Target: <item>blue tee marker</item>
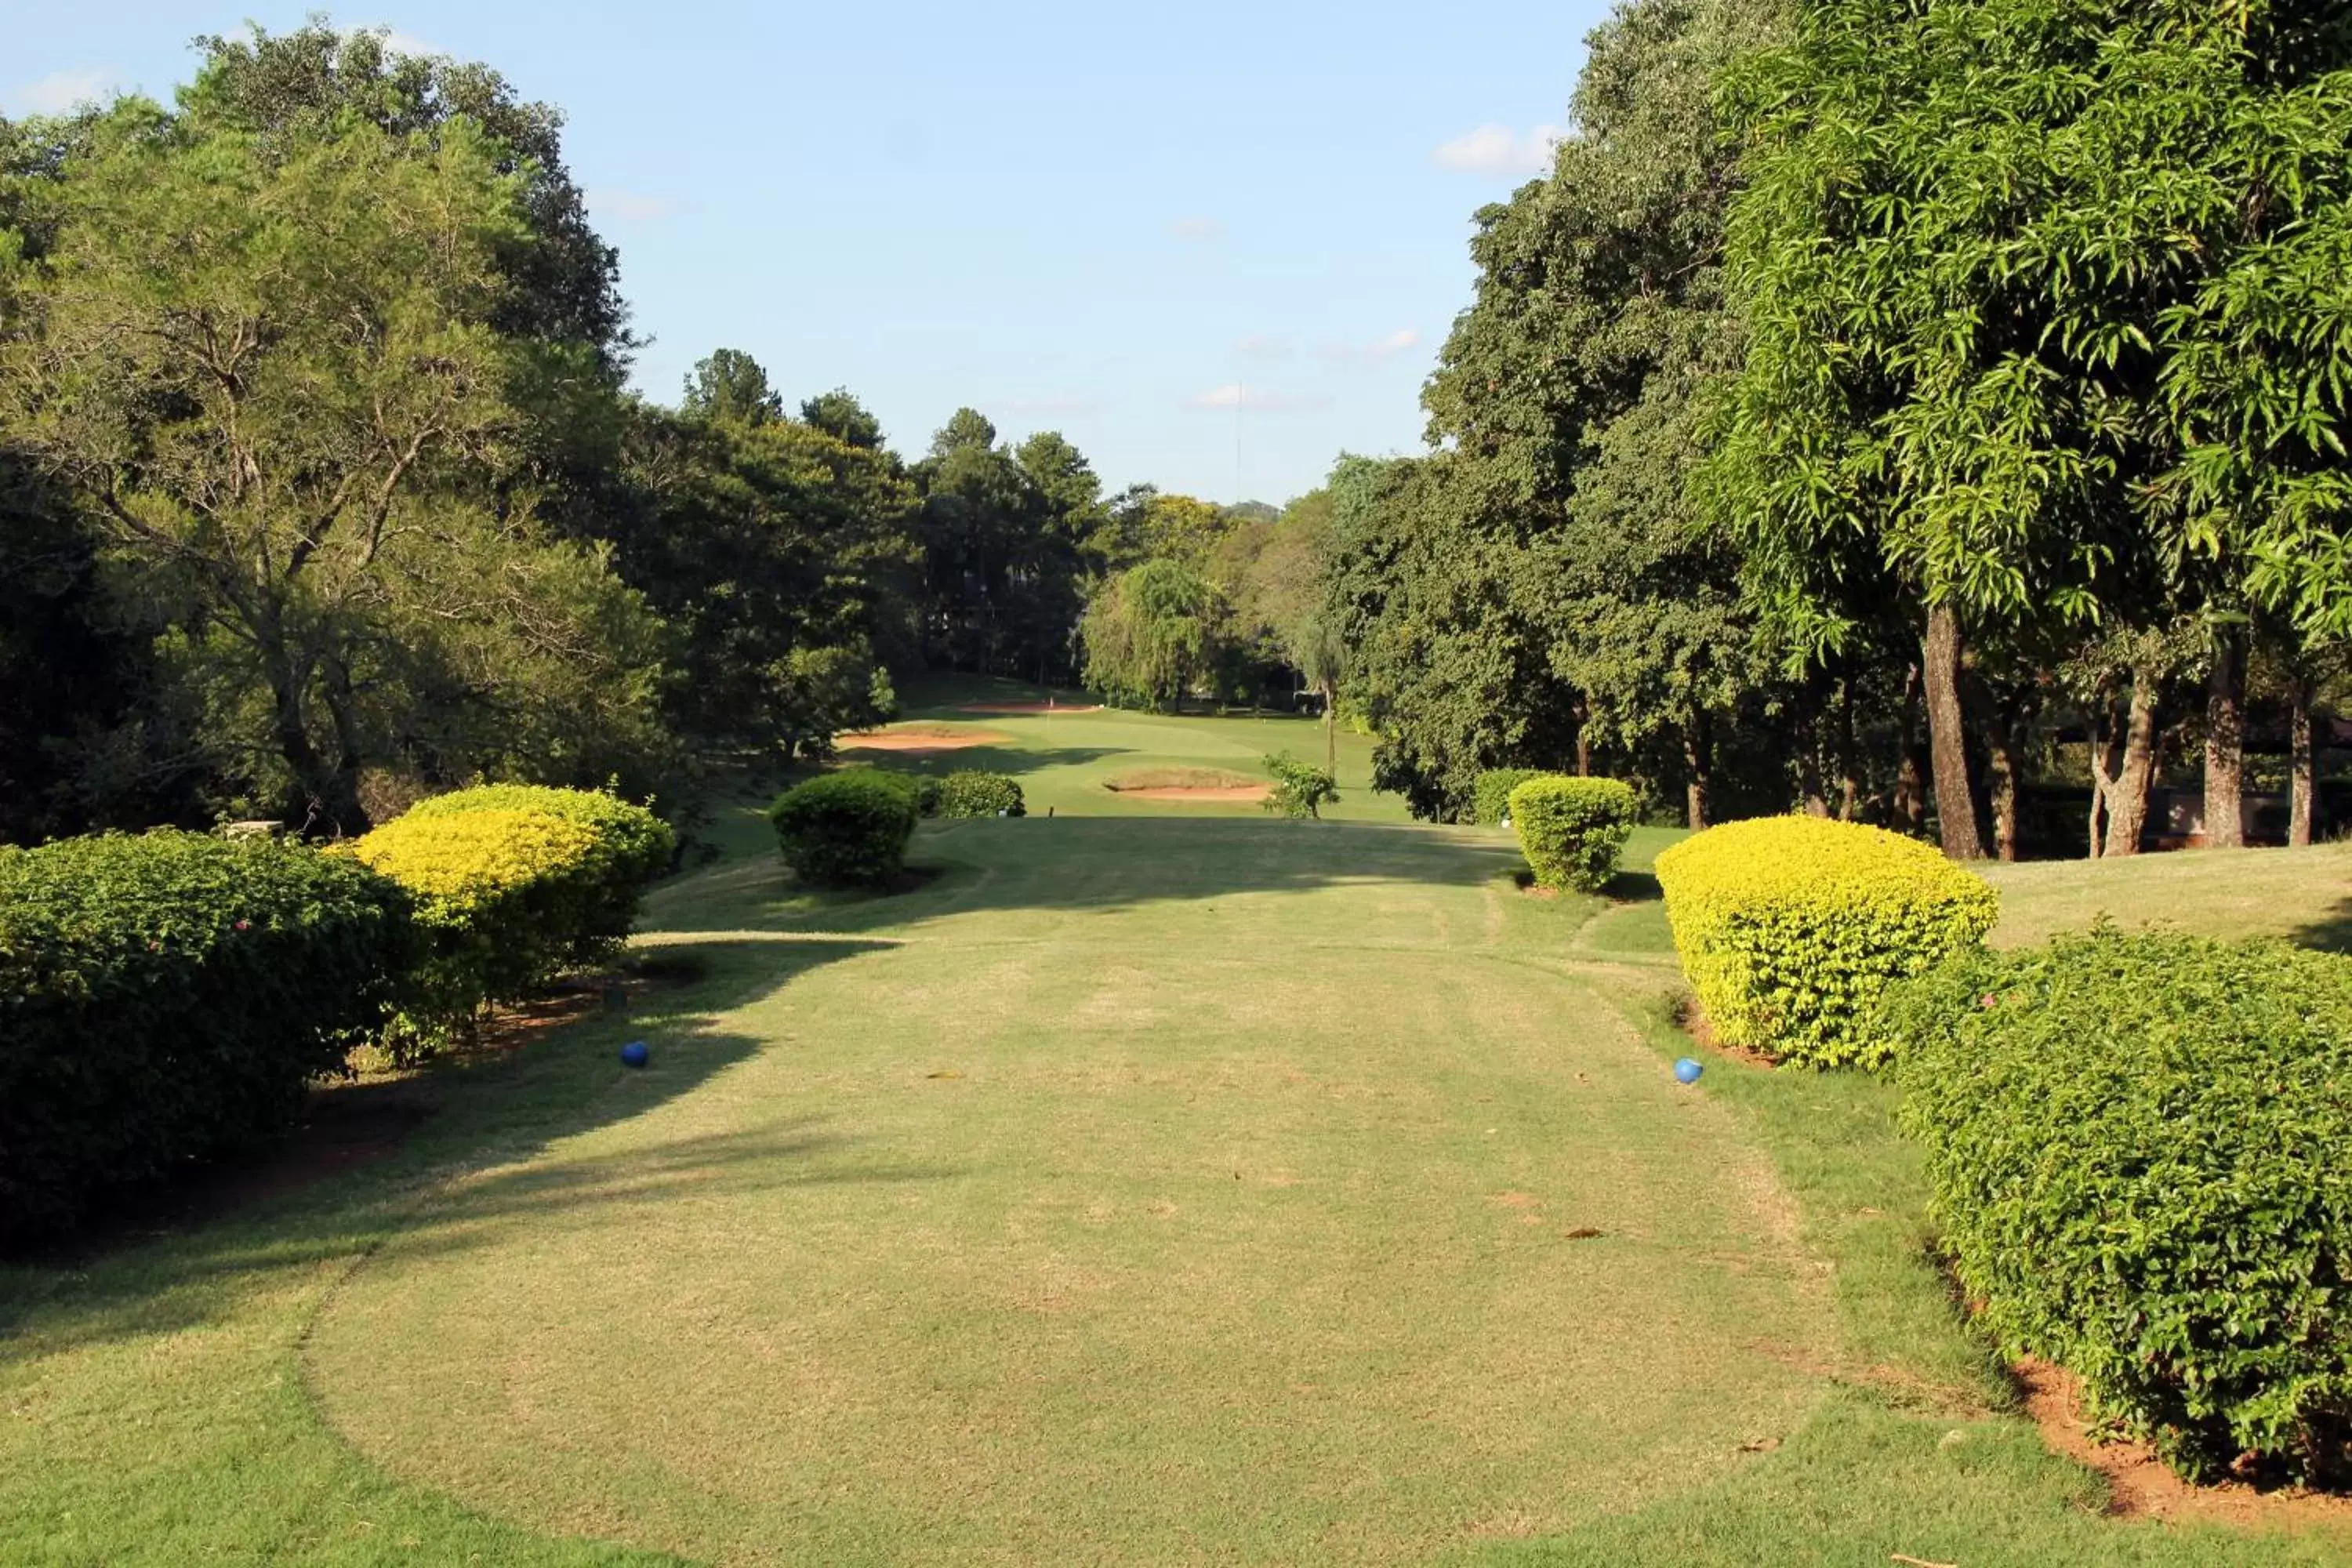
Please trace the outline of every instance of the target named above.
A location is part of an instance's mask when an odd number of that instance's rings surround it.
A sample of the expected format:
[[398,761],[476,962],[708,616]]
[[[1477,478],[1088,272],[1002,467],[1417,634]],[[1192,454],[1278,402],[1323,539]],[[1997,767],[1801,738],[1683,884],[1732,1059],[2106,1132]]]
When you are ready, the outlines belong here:
[[649,1050],[644,1040],[629,1041],[621,1047],[620,1059],[625,1066],[634,1068],[644,1068],[649,1062]]
[[1677,1060],[1674,1066],[1674,1073],[1678,1081],[1685,1085],[1693,1084],[1698,1080],[1704,1069],[1701,1063],[1693,1058],[1685,1057]]

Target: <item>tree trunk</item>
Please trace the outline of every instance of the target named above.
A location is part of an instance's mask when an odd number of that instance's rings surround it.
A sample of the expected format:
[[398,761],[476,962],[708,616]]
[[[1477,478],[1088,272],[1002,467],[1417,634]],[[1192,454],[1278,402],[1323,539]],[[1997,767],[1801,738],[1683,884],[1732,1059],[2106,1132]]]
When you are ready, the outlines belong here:
[[2290,808],[2289,844],[2294,847],[2307,847],[2313,842],[2315,813],[2315,757],[2311,690],[2307,684],[2299,680],[2290,689]]
[[1686,815],[1688,826],[1696,832],[1708,826],[1712,766],[1712,746],[1710,728],[1705,712],[1693,712],[1684,727],[1685,758],[1689,771],[1686,790]]
[[2156,754],[2158,674],[2145,668],[2134,671],[2127,731],[2125,739],[2122,766],[2115,784],[2108,791],[2108,816],[2104,855],[2108,858],[2137,854],[2145,826]]
[[2117,785],[2122,769],[2125,725],[2121,720],[2117,695],[2113,689],[2103,686],[2089,743],[2088,760],[2092,791],[2088,825],[2088,858],[2101,858],[2105,849],[2105,833],[2111,793]]
[[1585,700],[1580,697],[1574,703],[1573,711],[1577,726],[1575,744],[1577,777],[1588,777],[1591,773],[1591,750],[1590,733],[1590,709]]
[[1965,716],[1958,689],[1964,641],[1956,612],[1947,605],[1931,607],[1924,647],[1924,691],[1930,735],[1932,780],[1936,795],[1941,843],[1946,855],[1956,861],[1984,858],[1967,762]]
[[1824,758],[1828,750],[1829,711],[1822,681],[1817,679],[1808,681],[1804,695],[1811,716],[1802,731],[1803,738],[1798,755],[1799,787],[1803,809],[1808,816],[1825,818],[1832,815],[1826,791]]
[[261,655],[272,696],[273,729],[281,756],[307,797],[312,819],[308,827],[322,816],[337,833],[351,837],[368,831],[369,822],[357,795],[356,768],[330,766],[311,740],[304,710],[304,679],[283,647],[265,645]]
[[2022,756],[2015,724],[2005,711],[1999,719],[1990,738],[1990,788],[1996,855],[2003,863],[2019,860],[2019,781],[2022,769]]
[[2245,669],[2245,640],[2241,627],[2217,627],[2212,664],[2208,685],[2208,723],[2205,763],[2204,803],[2205,840],[2208,847],[2234,848],[2244,847],[2242,769],[2243,752],[2243,691]]
[[1899,731],[1897,772],[1891,805],[1891,823],[1899,833],[1914,834],[1919,831],[1925,821],[1926,765],[1918,737],[1921,703],[1920,668],[1915,664],[1907,669]]
[[1839,756],[1841,797],[1839,815],[1841,819],[1850,822],[1855,819],[1859,802],[1860,785],[1852,679],[1849,676],[1840,681],[1839,706]]
[[1336,689],[1328,680],[1321,688],[1324,704],[1324,724],[1327,744],[1327,770],[1336,780]]

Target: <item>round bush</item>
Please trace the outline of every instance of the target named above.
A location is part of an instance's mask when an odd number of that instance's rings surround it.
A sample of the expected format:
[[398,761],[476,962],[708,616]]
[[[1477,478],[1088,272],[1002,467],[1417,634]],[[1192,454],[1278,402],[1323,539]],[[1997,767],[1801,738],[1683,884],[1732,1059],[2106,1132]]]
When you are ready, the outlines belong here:
[[1524,854],[1540,886],[1596,893],[1614,877],[1622,851],[1639,816],[1639,799],[1622,780],[1545,775],[1520,782],[1507,795],[1507,811]]
[[944,818],[1016,817],[1026,816],[1022,786],[1010,775],[976,770],[961,770],[949,773],[939,786],[937,815]]
[[785,792],[771,805],[769,816],[777,831],[782,853],[797,876],[814,884],[840,886],[885,884],[899,871],[917,818],[916,793],[880,770],[860,769],[816,776]]
[[169,830],[65,840],[29,850],[0,850],[0,1243],[62,1232],[106,1198],[170,1180],[191,1162],[231,1154],[280,1137],[295,1125],[311,1079],[342,1070],[348,1051],[383,1026],[417,951],[408,897],[396,884],[352,861],[269,839],[232,840]]
[[2342,1482],[2352,1464],[2352,962],[2270,943],[2227,944],[2172,935],[2125,936],[2107,929],[2021,952],[1969,954],[1889,993],[1885,1026],[1900,1040],[1903,1125],[1925,1146],[1934,1215],[1958,1277],[2005,1349],[2050,1358],[2077,1373],[2096,1410],[2151,1441],[2177,1469],[2201,1479],[2235,1468],[2315,1482]]
[[645,889],[669,870],[677,846],[674,830],[650,810],[604,792],[523,784],[499,784],[471,787],[432,797],[413,807],[401,820],[429,821],[483,811],[529,811],[557,818],[587,830],[593,837],[593,849],[575,869],[576,896],[567,900],[571,931],[566,956],[577,963],[597,961],[631,933]]

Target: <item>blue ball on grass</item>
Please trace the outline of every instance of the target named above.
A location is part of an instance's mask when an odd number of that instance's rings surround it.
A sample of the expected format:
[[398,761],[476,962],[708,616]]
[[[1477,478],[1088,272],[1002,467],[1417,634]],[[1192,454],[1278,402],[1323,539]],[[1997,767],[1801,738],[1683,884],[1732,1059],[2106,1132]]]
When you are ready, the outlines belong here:
[[1704,1070],[1701,1063],[1693,1058],[1685,1057],[1677,1060],[1674,1066],[1674,1073],[1678,1081],[1685,1085],[1693,1084],[1698,1080]]
[[648,1065],[650,1053],[645,1042],[640,1039],[625,1044],[620,1049],[620,1059],[625,1066],[634,1068],[642,1068]]

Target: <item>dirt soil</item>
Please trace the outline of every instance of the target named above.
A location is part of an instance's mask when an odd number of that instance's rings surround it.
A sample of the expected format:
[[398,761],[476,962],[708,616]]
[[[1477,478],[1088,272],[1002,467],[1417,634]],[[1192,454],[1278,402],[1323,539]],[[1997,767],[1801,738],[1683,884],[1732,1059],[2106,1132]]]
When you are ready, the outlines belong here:
[[1113,791],[1122,799],[1185,802],[1213,802],[1253,804],[1264,801],[1273,793],[1270,784],[1253,784],[1229,787],[1158,787]]
[[1102,711],[1101,705],[1052,705],[1043,702],[967,703],[958,710],[962,712],[992,715],[1042,715],[1049,713],[1068,714],[1089,713]]
[[2110,1487],[2109,1512],[2121,1517],[2147,1517],[2280,1529],[2352,1522],[2352,1497],[2283,1489],[2266,1491],[2240,1481],[2200,1486],[2182,1479],[2163,1465],[2146,1444],[2095,1440],[2083,1413],[2078,1379],[2060,1366],[2029,1358],[2011,1368],[2029,1412],[2051,1448],[2102,1474]]
[[867,750],[915,754],[943,752],[1002,742],[1011,738],[1000,732],[973,729],[911,728],[846,735],[836,742],[841,750]]

